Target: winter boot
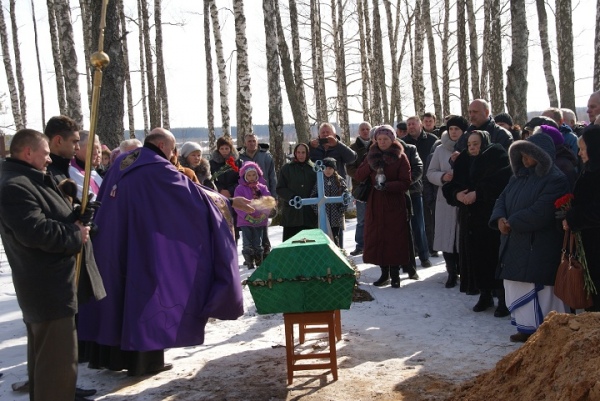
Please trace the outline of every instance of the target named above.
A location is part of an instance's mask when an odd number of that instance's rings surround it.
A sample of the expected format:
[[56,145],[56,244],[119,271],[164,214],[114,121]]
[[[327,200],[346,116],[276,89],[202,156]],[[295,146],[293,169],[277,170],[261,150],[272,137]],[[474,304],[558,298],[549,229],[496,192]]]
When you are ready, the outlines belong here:
[[477,303],[473,308],[472,310],[475,312],[479,312],[487,310],[489,307],[493,307],[494,305],[494,301],[492,295],[491,290],[482,290],[484,289],[480,290],[480,295],[479,299]]
[[261,253],[259,254],[254,256],[254,260],[256,267],[258,267],[262,264],[263,258],[263,254]]
[[391,286],[394,288],[399,288],[400,286],[400,279],[399,275],[400,271],[400,266],[391,266],[390,268],[391,282]]
[[496,290],[498,298],[498,306],[495,311],[494,314],[495,317],[505,317],[510,315],[510,311],[507,307],[505,297],[505,293],[503,288]]
[[245,264],[248,268],[249,269],[254,269],[255,267],[254,263],[254,259],[253,255],[249,254],[244,254],[243,252],[244,261],[245,259]]
[[378,287],[383,286],[389,283],[390,279],[390,270],[389,266],[381,266],[381,274],[380,278],[373,283],[373,285]]
[[448,271],[448,276],[447,280],[445,284],[445,288],[452,288],[456,286],[458,277],[458,268],[456,254],[452,253],[444,252],[443,255],[445,261],[446,267],[447,273]]

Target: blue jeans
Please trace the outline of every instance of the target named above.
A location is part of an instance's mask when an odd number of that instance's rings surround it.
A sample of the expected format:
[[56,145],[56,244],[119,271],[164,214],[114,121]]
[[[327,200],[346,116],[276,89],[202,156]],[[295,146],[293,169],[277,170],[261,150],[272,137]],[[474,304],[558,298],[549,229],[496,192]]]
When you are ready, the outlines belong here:
[[357,199],[356,203],[357,221],[355,235],[356,248],[360,250],[364,250],[364,227],[366,206],[366,202],[358,201]]
[[418,251],[418,255],[421,262],[430,258],[429,247],[425,230],[425,226],[423,210],[423,205],[422,194],[414,193],[410,194],[413,211],[413,215],[411,218],[411,224],[413,232],[413,238]]
[[262,255],[263,251],[262,240],[264,229],[263,227],[240,226],[242,234],[242,254],[245,256],[255,256]]

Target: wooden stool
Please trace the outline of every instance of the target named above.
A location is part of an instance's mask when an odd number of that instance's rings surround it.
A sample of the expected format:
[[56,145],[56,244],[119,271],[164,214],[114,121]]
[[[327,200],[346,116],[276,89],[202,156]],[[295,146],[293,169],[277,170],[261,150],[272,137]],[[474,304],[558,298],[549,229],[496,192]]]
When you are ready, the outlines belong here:
[[[334,380],[338,379],[337,372],[336,339],[341,339],[341,315],[339,310],[334,311],[315,312],[297,313],[283,313],[284,319],[286,343],[286,350],[288,381],[288,385],[293,384],[293,371],[321,369],[330,369],[332,373]],[[294,325],[299,324],[299,344],[304,343],[306,333],[328,333],[328,339],[329,351],[325,352],[305,354],[296,354],[294,351],[295,346],[294,335]],[[297,361],[307,359],[329,359],[329,362],[324,363],[296,364]]]

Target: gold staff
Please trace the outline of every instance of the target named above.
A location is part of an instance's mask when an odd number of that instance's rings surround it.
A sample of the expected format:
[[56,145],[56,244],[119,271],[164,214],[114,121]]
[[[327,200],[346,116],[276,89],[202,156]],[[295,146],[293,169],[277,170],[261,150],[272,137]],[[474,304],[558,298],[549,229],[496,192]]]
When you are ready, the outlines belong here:
[[[88,202],[88,195],[91,172],[95,135],[98,117],[98,108],[102,83],[103,74],[103,70],[110,62],[109,56],[103,51],[104,39],[104,32],[106,25],[106,13],[108,0],[103,0],[100,23],[100,30],[98,44],[98,51],[92,54],[90,58],[91,65],[95,68],[91,103],[89,135],[85,164],[85,169],[81,203],[81,208],[82,214],[86,207]],[[77,255],[76,270],[76,283],[78,285],[82,260],[84,254],[83,250]]]

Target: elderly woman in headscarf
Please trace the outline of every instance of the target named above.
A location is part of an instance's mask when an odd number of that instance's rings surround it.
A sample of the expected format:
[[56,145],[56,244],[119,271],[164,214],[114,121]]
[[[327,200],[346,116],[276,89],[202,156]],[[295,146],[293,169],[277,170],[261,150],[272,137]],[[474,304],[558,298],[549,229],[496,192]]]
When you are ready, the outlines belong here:
[[590,275],[596,289],[596,293],[592,294],[593,306],[586,310],[600,312],[600,180],[600,126],[592,125],[586,129],[578,140],[579,154],[583,163],[583,170],[576,182],[573,193],[574,196],[571,207],[567,212],[562,224],[564,229],[569,229],[580,232]]
[[469,294],[480,294],[479,300],[473,308],[474,312],[480,312],[494,306],[493,293],[495,289],[500,298],[495,314],[498,317],[507,316],[508,312],[504,300],[501,281],[496,279],[495,274],[498,261],[498,251],[500,243],[499,233],[488,226],[488,221],[492,213],[496,200],[505,187],[511,177],[508,154],[500,144],[490,144],[490,134],[486,131],[471,131],[467,138],[467,147],[455,160],[452,180],[441,189],[449,205],[458,206],[460,271],[461,279],[460,290]]
[[390,281],[393,288],[400,288],[399,270],[401,265],[409,264],[409,230],[407,206],[405,194],[408,190],[411,182],[411,171],[408,159],[404,153],[402,145],[396,140],[395,130],[390,125],[382,125],[376,129],[373,136],[374,140],[365,159],[355,172],[355,180],[363,181],[370,177],[372,184],[372,188],[369,195],[365,216],[364,246],[363,257],[364,262],[379,265],[381,269],[381,277],[373,284],[380,287]]
[[316,174],[313,163],[309,159],[309,148],[307,144],[299,143],[294,147],[292,160],[281,168],[277,182],[277,194],[281,200],[282,212],[281,226],[283,227],[283,242],[305,229],[317,228],[317,216],[310,206],[304,206],[299,209],[289,205],[289,201],[297,196],[304,198],[309,198],[312,190],[317,181]]
[[517,333],[510,336],[512,342],[524,342],[535,332],[550,311],[564,312],[568,310],[565,304],[554,295],[554,284],[559,263],[563,233],[556,229],[554,201],[569,192],[568,178],[554,165],[555,149],[552,139],[547,135],[531,135],[526,141],[515,141],[509,149],[510,164],[514,174],[496,202],[489,224],[501,231],[500,262],[497,274],[504,282],[506,300],[511,314],[511,323],[517,327]]

